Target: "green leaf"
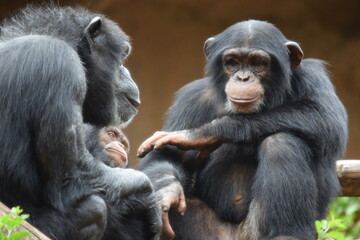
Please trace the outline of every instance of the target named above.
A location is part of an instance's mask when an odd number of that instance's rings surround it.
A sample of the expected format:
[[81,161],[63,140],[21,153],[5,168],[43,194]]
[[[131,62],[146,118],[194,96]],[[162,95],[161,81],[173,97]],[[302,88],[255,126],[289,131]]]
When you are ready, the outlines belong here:
[[13,215],[19,215],[24,211],[18,206],[11,208],[10,213]]
[[320,233],[322,229],[322,225],[321,221],[317,220],[315,223],[317,233]]
[[329,225],[331,229],[342,230],[348,229],[346,228],[348,227],[344,224],[342,223],[344,222],[343,219],[333,219],[329,221]]
[[0,217],[0,240],[17,240],[24,237],[30,236],[30,233],[26,231],[22,231],[11,233],[20,226],[29,216],[28,214],[24,214],[20,215],[23,211],[19,206],[11,208],[10,213]]
[[17,219],[13,219],[6,224],[9,229],[11,230],[16,228],[20,226],[23,221],[23,219],[20,219],[20,221],[17,217]]
[[337,240],[345,240],[345,235],[343,233],[336,231],[332,231],[327,233],[326,232],[325,237],[329,237],[334,239]]
[[8,213],[7,215],[4,215],[4,216],[0,218],[0,221],[3,226],[5,226],[11,221],[11,217]]
[[9,238],[9,240],[16,240],[32,235],[29,232],[25,231],[18,231],[20,232],[16,232],[12,234],[11,235]]

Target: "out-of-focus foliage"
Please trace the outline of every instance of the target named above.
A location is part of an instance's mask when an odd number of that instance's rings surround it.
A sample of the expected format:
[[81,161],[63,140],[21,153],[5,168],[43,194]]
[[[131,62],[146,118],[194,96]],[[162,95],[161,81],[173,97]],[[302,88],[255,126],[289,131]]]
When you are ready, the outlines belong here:
[[27,214],[21,214],[23,210],[19,207],[13,207],[10,212],[10,213],[0,217],[0,240],[17,240],[31,235],[28,231],[18,231],[18,227],[30,216]]
[[329,215],[326,220],[316,221],[316,227],[318,235],[318,240],[349,240],[360,239],[360,198],[356,197],[339,197],[331,204]]

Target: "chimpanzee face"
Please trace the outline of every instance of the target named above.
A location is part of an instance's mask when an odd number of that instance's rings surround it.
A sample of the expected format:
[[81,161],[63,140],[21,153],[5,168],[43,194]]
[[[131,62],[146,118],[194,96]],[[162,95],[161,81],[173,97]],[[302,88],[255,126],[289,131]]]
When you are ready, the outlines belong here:
[[269,54],[263,50],[243,48],[234,48],[226,50],[223,54],[223,69],[225,74],[227,75],[228,81],[225,88],[225,94],[226,92],[229,107],[234,111],[240,113],[249,113],[257,111],[260,107],[263,101],[264,95],[264,89],[261,83],[268,73],[271,59]]
[[231,112],[243,114],[258,112],[264,109],[270,109],[282,104],[291,87],[290,77],[293,71],[299,66],[303,57],[303,53],[299,45],[295,42],[287,40],[278,29],[269,23],[258,21],[246,21],[233,25],[223,32],[215,36],[210,38],[205,42],[204,49],[205,54],[208,60],[207,69],[207,73],[211,75],[220,93],[225,93],[225,109]]
[[139,90],[136,84],[133,80],[127,68],[123,65],[125,60],[131,51],[131,47],[128,38],[115,23],[107,19],[103,19],[99,17],[95,17],[89,24],[84,31],[85,47],[81,52],[86,69],[87,77],[87,91],[84,103],[83,110],[84,121],[99,126],[115,125],[124,127],[137,113],[137,107],[140,103]]

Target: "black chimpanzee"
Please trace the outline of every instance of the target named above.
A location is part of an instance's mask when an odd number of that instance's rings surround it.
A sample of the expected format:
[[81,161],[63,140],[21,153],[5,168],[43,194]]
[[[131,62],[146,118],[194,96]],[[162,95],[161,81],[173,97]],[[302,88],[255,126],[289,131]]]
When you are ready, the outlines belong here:
[[[183,188],[188,199],[198,198],[211,208],[221,220],[228,224],[227,230],[240,224],[239,239],[315,239],[314,220],[325,217],[327,207],[332,198],[338,194],[339,186],[334,161],[344,153],[347,140],[347,113],[336,95],[322,61],[311,59],[302,60],[303,52],[298,44],[289,40],[272,24],[260,21],[251,20],[235,24],[216,36],[207,40],[204,47],[208,62],[206,68],[208,77],[189,83],[178,92],[174,105],[170,108],[164,128],[164,132],[157,132],[140,146],[138,153],[141,158],[154,148],[141,163],[141,169],[150,177],[161,200],[162,207],[165,215],[170,206],[177,206],[179,212],[185,210]],[[219,229],[216,234],[216,225],[207,236],[203,232],[201,224],[208,221],[204,212],[210,210],[203,207],[193,210],[182,218],[175,215],[170,220],[178,239],[236,239]]]
[[0,47],[0,200],[9,206],[20,205],[31,216],[29,221],[53,239],[158,239],[161,222],[160,214],[150,180],[145,174],[131,169],[111,168],[100,161],[96,161],[85,145],[84,123],[99,127],[127,124],[137,112],[136,108],[139,103],[139,92],[128,71],[122,64],[131,50],[128,38],[116,24],[102,15],[92,13],[82,8],[59,7],[52,5],[44,5],[39,7],[29,6],[10,19],[4,21],[1,26]]

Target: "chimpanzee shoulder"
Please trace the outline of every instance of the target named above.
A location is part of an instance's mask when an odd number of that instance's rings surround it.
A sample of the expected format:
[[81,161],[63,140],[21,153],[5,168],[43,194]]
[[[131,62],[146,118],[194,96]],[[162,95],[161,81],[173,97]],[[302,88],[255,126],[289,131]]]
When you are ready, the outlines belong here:
[[186,127],[198,127],[200,123],[211,121],[215,117],[216,109],[215,109],[217,105],[224,102],[217,98],[217,91],[211,82],[210,78],[202,78],[189,83],[182,87],[175,95],[175,99],[172,107],[168,110],[167,117],[173,120],[167,121],[167,123],[164,127],[165,130],[180,130]]

